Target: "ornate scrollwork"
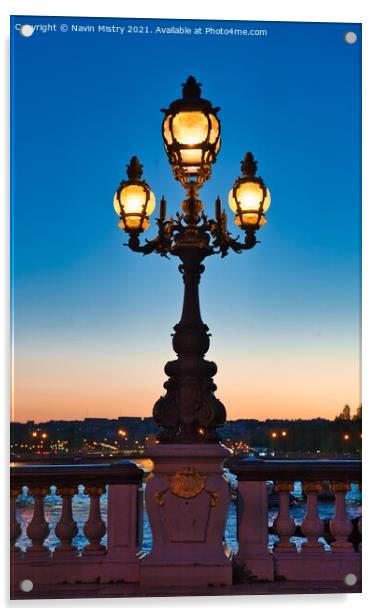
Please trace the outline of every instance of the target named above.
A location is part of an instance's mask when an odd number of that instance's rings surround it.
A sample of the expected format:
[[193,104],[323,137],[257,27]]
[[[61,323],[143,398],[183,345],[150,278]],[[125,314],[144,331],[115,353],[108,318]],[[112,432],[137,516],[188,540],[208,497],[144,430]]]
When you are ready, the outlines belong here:
[[167,394],[156,402],[153,411],[153,416],[158,426],[164,429],[158,438],[165,443],[177,438],[187,441],[198,441],[201,434],[203,441],[217,441],[216,428],[222,426],[226,418],[226,409],[220,400],[213,395],[216,386],[211,378],[198,378],[189,376],[171,377],[164,385],[167,390]]
[[124,244],[133,251],[145,254],[157,253],[166,258],[169,254],[180,256],[180,252],[184,246],[197,247],[204,251],[206,256],[220,254],[224,258],[230,250],[238,253],[253,248],[258,242],[255,235],[256,229],[245,229],[245,242],[239,242],[239,236],[234,238],[227,229],[227,216],[225,210],[221,211],[218,220],[208,219],[204,213],[200,214],[202,203],[197,199],[190,197],[181,205],[186,215],[177,213],[175,218],[163,219],[157,217],[158,235],[151,240],[146,240],[144,245],[141,244],[138,231],[129,231],[130,237],[128,242]]

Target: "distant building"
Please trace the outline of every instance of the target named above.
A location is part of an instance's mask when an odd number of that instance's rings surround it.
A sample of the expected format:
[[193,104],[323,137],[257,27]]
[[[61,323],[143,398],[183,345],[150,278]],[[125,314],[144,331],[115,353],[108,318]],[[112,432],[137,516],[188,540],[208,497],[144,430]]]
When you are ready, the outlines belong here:
[[100,426],[101,425],[108,425],[110,421],[111,422],[114,422],[114,420],[107,418],[85,418],[84,421],[84,425],[88,424],[86,423],[91,423],[91,424]]

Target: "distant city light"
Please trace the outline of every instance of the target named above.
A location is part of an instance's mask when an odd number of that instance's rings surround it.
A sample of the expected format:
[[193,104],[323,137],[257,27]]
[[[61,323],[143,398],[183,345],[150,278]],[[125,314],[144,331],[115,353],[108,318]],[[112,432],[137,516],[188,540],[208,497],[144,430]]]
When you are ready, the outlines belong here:
[[[95,423],[93,430],[87,422],[78,432],[76,425],[67,421],[67,428],[59,422],[31,427],[25,424],[22,432],[14,432],[15,441],[10,443],[12,459],[28,460],[37,454],[45,456],[62,456],[66,453],[87,456],[104,454],[116,456],[121,454],[134,455],[141,455],[143,451],[160,441],[153,432],[155,426],[145,420],[143,428],[133,424],[130,428],[120,418],[107,425]],[[289,431],[291,441],[294,433],[288,422],[288,428],[272,428],[271,423],[260,422],[265,431],[254,432],[247,420],[242,432],[239,425],[229,421],[226,427],[232,432],[223,434],[223,443],[238,456],[252,452],[255,456],[271,456],[274,449],[281,449],[280,457],[288,457],[286,451],[289,445]],[[339,431],[339,424],[331,422],[334,451],[349,457],[351,451],[360,454],[362,433],[354,432],[348,433]],[[310,447],[304,453],[316,456],[328,453],[328,442],[324,443],[319,436],[313,439]],[[295,433],[295,452],[303,453],[302,433]],[[206,428],[197,425],[197,435],[206,435]],[[42,429],[48,428],[48,433]],[[360,446],[356,443],[360,439]]]

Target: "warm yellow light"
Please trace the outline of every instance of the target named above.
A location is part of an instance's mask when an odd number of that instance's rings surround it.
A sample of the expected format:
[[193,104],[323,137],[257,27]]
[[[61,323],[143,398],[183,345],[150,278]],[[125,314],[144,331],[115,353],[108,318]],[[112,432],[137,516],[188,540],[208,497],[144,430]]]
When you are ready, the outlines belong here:
[[[113,202],[114,208],[118,215],[122,215],[121,204],[122,206],[125,216],[135,214],[142,214],[147,198],[146,190],[142,186],[133,184],[124,187],[120,193],[120,197],[118,200],[118,192],[115,193]],[[150,190],[150,197],[147,204],[146,211],[147,216],[151,215],[155,208],[155,198],[154,193]],[[134,217],[139,220],[139,217]]]
[[173,143],[173,139],[170,127],[170,121],[172,117],[172,115],[170,115],[165,118],[163,125],[163,128],[164,136],[168,144],[170,145]]
[[269,209],[271,202],[271,194],[269,189],[267,187],[266,192],[266,196],[264,201],[263,210],[265,212]]
[[33,432],[32,435],[34,437],[38,436],[37,435],[37,432]]
[[[149,226],[149,222],[145,217],[143,220],[141,225],[141,218],[147,199],[147,193],[143,186],[132,184],[122,188],[118,199],[118,192],[115,193],[113,203],[114,209],[120,217],[123,213],[126,219],[126,225],[128,229],[135,229],[146,230]],[[149,191],[150,196],[147,205],[145,215],[147,216],[151,215],[155,208],[155,197],[152,191]],[[125,229],[125,222],[121,219],[118,225],[121,229]]]
[[344,436],[344,440],[349,440],[349,438],[350,438],[348,434],[345,434]]
[[285,432],[284,430],[282,433],[282,436],[286,436],[287,434],[286,430]]
[[266,219],[264,215],[261,216],[259,221],[259,217],[258,214],[243,214],[242,213],[241,218],[238,216],[235,217],[234,222],[237,226],[242,226],[255,225],[258,223],[259,227],[263,227],[266,223]]
[[47,434],[46,433],[42,433],[42,437],[43,439],[47,438]]
[[[212,114],[209,115],[209,116],[211,124],[211,129],[209,139],[210,143],[213,144],[215,143],[219,135],[220,131],[220,127],[218,119]],[[218,145],[219,145],[220,148],[220,142]]]
[[188,149],[186,150],[180,150],[181,157],[183,163],[188,163],[192,164],[197,165],[201,164],[202,160],[202,150],[200,149]]
[[209,128],[209,124],[206,115],[200,111],[182,111],[175,115],[172,121],[172,130],[175,140],[179,143],[185,145],[194,145],[202,143],[207,139]]
[[198,433],[199,431],[199,434],[203,435],[204,433],[204,429],[203,428],[199,428]]
[[[131,229],[136,228],[140,229],[144,231],[150,226],[150,222],[145,218],[142,223],[142,225],[140,225],[140,217],[132,216],[128,216],[127,219],[127,228]],[[125,225],[123,221],[124,220],[120,220],[118,224],[118,227],[123,230],[125,229]]]
[[[263,200],[263,189],[257,182],[251,181],[244,182],[237,187],[236,194],[237,201],[235,198],[233,188],[229,193],[229,197],[228,197],[230,209],[237,214],[238,209],[237,202],[238,200],[242,212],[250,210],[258,211]],[[263,211],[266,212],[271,204],[271,197],[269,189],[267,189],[265,199],[263,203]]]
[[273,432],[272,435],[273,438],[276,438],[277,437],[277,433],[275,432]]

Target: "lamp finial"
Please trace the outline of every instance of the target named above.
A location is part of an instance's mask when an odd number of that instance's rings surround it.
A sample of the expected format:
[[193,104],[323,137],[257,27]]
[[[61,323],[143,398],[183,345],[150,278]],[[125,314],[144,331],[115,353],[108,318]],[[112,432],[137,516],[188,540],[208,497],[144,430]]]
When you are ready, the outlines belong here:
[[244,158],[242,162],[241,160],[241,170],[244,177],[247,177],[254,178],[256,174],[258,162],[254,159],[252,152],[247,152]]
[[202,84],[197,81],[194,76],[189,76],[186,81],[186,82],[182,84],[183,91],[183,98],[195,99],[201,97],[201,88]]
[[142,166],[139,160],[136,156],[132,156],[131,160],[130,158],[130,163],[126,166],[127,175],[130,181],[137,181],[141,179],[143,172],[143,164]]

